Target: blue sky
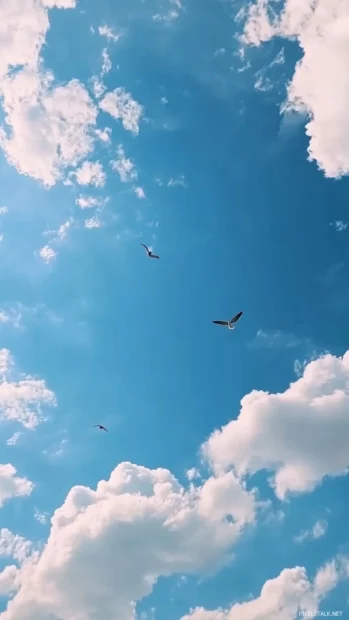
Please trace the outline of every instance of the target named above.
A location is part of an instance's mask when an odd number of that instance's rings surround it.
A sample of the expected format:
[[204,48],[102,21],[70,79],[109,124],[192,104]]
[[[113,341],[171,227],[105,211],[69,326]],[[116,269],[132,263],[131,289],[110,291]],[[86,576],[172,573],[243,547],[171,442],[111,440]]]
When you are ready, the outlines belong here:
[[[349,552],[347,530],[348,500],[349,379],[348,194],[349,155],[346,66],[349,9],[338,0],[269,3],[220,0],[176,0],[121,2],[82,0],[18,0],[18,7],[0,8],[0,23],[10,25],[11,35],[1,37],[0,232],[0,444],[0,618],[11,620],[294,620],[301,610],[339,611],[348,616]],[[233,333],[212,324],[212,319],[228,319],[241,309],[245,312]],[[140,244],[149,244],[161,260],[149,260]],[[108,435],[92,427],[99,422],[109,429]]]

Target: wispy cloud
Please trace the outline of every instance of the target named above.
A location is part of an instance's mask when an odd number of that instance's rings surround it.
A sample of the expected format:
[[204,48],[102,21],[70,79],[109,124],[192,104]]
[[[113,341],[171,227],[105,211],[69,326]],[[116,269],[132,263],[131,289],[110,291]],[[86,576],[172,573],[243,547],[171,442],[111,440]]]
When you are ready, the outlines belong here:
[[136,181],[138,174],[134,162],[130,159],[126,157],[123,147],[120,145],[117,150],[117,159],[110,162],[112,169],[118,172],[121,181],[124,183]]
[[183,174],[176,178],[171,177],[167,184],[168,187],[181,187],[186,188],[188,187],[187,183]]
[[84,222],[84,227],[88,229],[100,228],[101,227],[101,223],[100,219],[96,216],[93,217],[88,219],[87,218]]
[[115,33],[115,31],[110,27],[106,25],[105,25],[98,27],[98,31],[100,35],[101,36],[106,37],[109,41],[113,41],[116,42],[120,39],[121,35],[120,33]]
[[330,224],[330,225],[334,227],[337,232],[341,232],[347,229],[349,223],[339,220],[338,220],[334,222]]
[[326,534],[328,528],[328,524],[326,520],[317,521],[312,528],[308,530],[304,530],[298,535],[294,537],[294,542],[301,543],[308,540],[316,540],[322,537]]
[[112,67],[112,63],[107,50],[105,47],[102,51],[102,71],[101,75],[103,76],[108,73],[111,69]]
[[248,345],[251,348],[260,348],[277,349],[290,348],[292,349],[298,347],[303,344],[309,344],[309,341],[298,337],[290,333],[284,332],[277,330],[266,332],[261,329],[259,329],[254,339],[249,342]]

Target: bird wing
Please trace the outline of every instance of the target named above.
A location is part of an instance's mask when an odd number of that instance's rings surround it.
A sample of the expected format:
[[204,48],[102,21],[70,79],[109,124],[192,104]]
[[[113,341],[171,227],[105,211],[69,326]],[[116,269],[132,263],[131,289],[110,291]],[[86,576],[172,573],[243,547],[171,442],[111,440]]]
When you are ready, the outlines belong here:
[[151,258],[159,259],[160,257],[159,256],[152,253],[150,253]]
[[108,431],[104,426],[100,425],[100,429],[105,431],[108,432]]
[[243,313],[243,311],[241,311],[235,315],[231,320],[230,322],[231,324],[237,322]]
[[94,428],[98,427],[99,429],[99,425],[98,424],[93,426]]
[[149,255],[150,251],[149,249],[145,244],[141,243],[141,244],[146,250]]
[[215,321],[211,321],[215,324],[227,326],[229,323],[228,321],[224,321],[214,320]]

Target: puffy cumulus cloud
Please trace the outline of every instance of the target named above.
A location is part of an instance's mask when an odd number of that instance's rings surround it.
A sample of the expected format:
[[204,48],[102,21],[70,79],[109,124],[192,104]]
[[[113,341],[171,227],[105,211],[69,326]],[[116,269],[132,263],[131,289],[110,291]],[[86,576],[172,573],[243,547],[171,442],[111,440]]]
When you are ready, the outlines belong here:
[[[72,487],[63,505],[52,516],[50,535],[41,555],[34,558],[30,569],[21,574],[19,591],[1,616],[2,620],[38,620],[50,617],[80,620],[136,619],[135,604],[149,594],[160,576],[195,572],[207,566],[218,566],[229,558],[228,552],[246,524],[253,521],[257,504],[254,493],[248,493],[236,480],[232,474],[225,476],[224,482],[212,478],[200,487],[184,489],[170,472],[164,469],[152,470],[129,463],[121,463],[112,473],[109,480],[99,482],[95,490],[82,486]],[[225,518],[227,513],[231,513],[232,519]]]
[[14,360],[9,350],[5,349],[0,349],[0,420],[15,421],[20,423],[27,428],[32,429],[45,420],[44,410],[48,407],[52,407],[56,405],[56,399],[54,394],[46,385],[44,379],[36,379],[28,375],[19,375],[16,370]]
[[121,182],[127,183],[128,182],[136,181],[138,176],[137,170],[133,161],[126,157],[123,147],[120,145],[117,150],[117,159],[110,162],[111,167],[119,174]]
[[[48,14],[46,9],[54,6],[59,7],[60,2],[52,0],[50,3],[47,1],[25,0],[18,0],[15,2],[1,2],[0,9],[0,79],[6,75],[10,67],[22,66],[26,66],[36,67],[43,42],[49,27],[49,23]],[[66,8],[73,8],[76,2],[70,1],[66,1]]]
[[324,596],[338,584],[339,580],[347,578],[349,574],[347,568],[348,558],[337,558],[319,570],[313,581],[309,580],[305,568],[299,567],[283,570],[278,577],[266,581],[261,591],[260,596],[250,601],[235,604],[228,610],[218,609],[210,611],[201,608],[197,608],[191,611],[189,615],[184,616],[181,620],[294,620],[299,617],[301,611],[306,611],[309,616],[315,615],[321,601]]
[[143,112],[143,107],[133,99],[131,94],[127,92],[124,88],[118,87],[113,91],[106,94],[99,104],[100,109],[110,114],[113,118],[121,120],[124,129],[130,131],[135,134],[139,134],[139,122]]
[[[23,476],[23,478],[16,475],[17,471],[13,465],[9,464],[0,464],[0,508],[6,500],[14,497],[29,496],[32,491],[34,486],[33,483]],[[2,532],[6,530],[1,530],[0,547],[0,555],[12,555],[9,553],[5,553],[6,547],[6,541],[2,541]]]
[[203,454],[217,471],[233,469],[239,476],[250,475],[262,469],[274,472],[271,482],[278,497],[282,499],[290,492],[304,492],[313,490],[326,476],[336,476],[345,474],[348,470],[348,459],[347,446],[349,434],[349,351],[341,358],[329,354],[307,364],[300,378],[282,393],[272,394],[262,391],[253,391],[242,399],[240,412],[238,418],[212,434],[202,448]]
[[104,187],[106,180],[106,175],[100,162],[93,162],[85,161],[79,169],[75,173],[77,183],[80,185],[92,185],[96,187]]
[[274,37],[282,37],[297,40],[304,56],[297,64],[288,91],[286,109],[308,114],[310,119],[306,126],[306,132],[310,139],[308,151],[310,160],[315,160],[327,177],[339,177],[349,173],[349,83],[347,77],[347,69],[349,61],[349,41],[348,37],[349,5],[345,0],[306,0],[302,1],[286,0],[282,11],[277,14],[273,12],[273,0],[258,0],[247,10],[247,20],[243,41],[248,44],[257,45]]
[[14,565],[7,565],[0,573],[0,596],[8,596],[17,590],[18,586],[18,581],[20,572],[18,568]]
[[1,86],[5,116],[7,127],[0,133],[0,143],[9,162],[17,168],[18,172],[28,175],[48,186],[54,185],[62,176],[64,168],[75,165],[93,149],[93,137],[92,130],[96,123],[97,111],[85,88],[77,80],[73,80],[65,86],[52,87],[53,77],[50,73],[43,74],[31,69],[26,69],[3,78]]
[[[75,8],[75,0],[19,0],[14,3],[0,3],[0,91],[5,117],[5,123],[0,132],[0,144],[8,161],[22,174],[28,175],[49,187],[61,179],[63,170],[70,166],[74,166],[92,150],[94,137],[92,130],[96,124],[97,110],[83,85],[75,79],[66,85],[53,87],[53,74],[43,71],[40,62],[40,54],[49,25],[48,8]],[[11,71],[14,67],[19,70]]]

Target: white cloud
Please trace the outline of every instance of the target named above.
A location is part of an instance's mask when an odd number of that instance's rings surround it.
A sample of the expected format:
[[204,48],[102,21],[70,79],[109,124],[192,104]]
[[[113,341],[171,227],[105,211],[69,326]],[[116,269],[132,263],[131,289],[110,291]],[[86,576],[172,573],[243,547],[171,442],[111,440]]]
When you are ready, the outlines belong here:
[[310,492],[327,476],[344,475],[348,470],[347,439],[349,435],[349,351],[341,359],[329,354],[309,363],[305,366],[303,376],[293,383],[283,393],[273,394],[255,390],[242,398],[239,416],[221,429],[214,432],[202,448],[203,454],[218,472],[233,468],[239,476],[250,475],[258,471],[265,470],[273,472],[271,483],[275,488],[276,495],[283,500],[289,492]]
[[[19,375],[16,371],[14,360],[9,350],[5,349],[0,349],[0,420],[15,421],[21,423],[24,427],[32,429],[45,420],[43,409],[46,407],[52,407],[56,405],[56,401],[54,393],[48,389],[43,379],[36,379],[28,375]],[[19,378],[15,378],[17,374]]]
[[7,438],[6,444],[12,446],[16,445],[20,436],[21,436],[21,433],[17,432],[16,431],[8,440]]
[[74,166],[93,149],[93,137],[92,130],[96,123],[97,110],[84,87],[77,80],[73,80],[65,86],[52,87],[53,75],[48,73],[43,74],[27,67],[18,72],[5,77],[0,84],[7,127],[1,130],[0,143],[9,162],[16,167],[19,173],[28,175],[48,186],[52,186],[62,178],[63,171],[68,167]]
[[[83,486],[72,487],[62,507],[52,515],[50,536],[39,558],[33,561],[33,565],[21,574],[19,591],[3,614],[3,620],[37,620],[47,618],[50,614],[62,617],[89,620],[105,620],[109,618],[128,620],[135,617],[135,604],[150,593],[159,577],[174,574],[193,573],[205,568],[219,565],[229,558],[229,550],[239,536],[246,523],[254,520],[255,500],[254,495],[245,491],[231,474],[225,477],[224,483],[211,479],[201,487],[185,490],[167,469],[151,470],[128,463],[122,463],[113,471],[109,480],[99,482],[96,491]],[[225,518],[227,509],[236,521],[231,523]]]
[[98,129],[96,130],[96,134],[102,142],[110,142],[111,138],[111,134],[112,132],[110,128],[107,127],[102,130]]
[[117,150],[117,159],[110,162],[111,168],[119,173],[120,179],[123,183],[134,181],[137,179],[138,174],[134,164],[131,159],[127,158],[124,151],[123,147],[119,146]]
[[59,226],[58,230],[57,231],[57,239],[61,241],[62,240],[66,237],[67,234],[73,223],[72,217],[66,221],[66,222]]
[[85,161],[79,169],[74,173],[76,177],[77,183],[80,185],[93,185],[96,187],[104,187],[106,180],[106,175],[101,164],[97,161],[98,162],[93,162]]
[[[104,93],[106,91],[106,87],[99,77],[94,75],[91,79],[93,92],[95,97],[95,98],[99,99]],[[96,134],[97,132],[99,130],[96,130]]]
[[272,349],[285,348],[289,348],[293,349],[307,342],[297,337],[290,333],[278,330],[266,332],[261,329],[257,331],[256,337],[248,343],[251,348],[267,348]]
[[88,229],[99,228],[101,227],[101,223],[100,219],[96,216],[93,217],[88,219],[87,218],[84,222],[84,227]]
[[108,52],[106,48],[105,47],[102,51],[102,75],[104,75],[108,73],[111,70],[112,66],[112,65]]
[[39,251],[39,254],[43,261],[47,264],[53,260],[56,256],[56,254],[55,250],[48,245],[44,245]]
[[124,129],[130,131],[136,135],[139,133],[139,124],[143,111],[143,107],[133,99],[131,94],[127,92],[124,88],[118,86],[114,91],[107,93],[99,104],[99,107],[105,112],[110,114],[113,118],[121,120]]
[[176,178],[170,178],[170,179],[167,184],[168,187],[182,187],[186,188],[187,186],[184,175],[183,174]]
[[157,13],[152,16],[153,21],[163,22],[165,23],[169,23],[176,19],[180,16],[180,13],[183,8],[181,0],[169,0],[169,5],[174,7],[169,9],[166,13]]
[[105,25],[98,28],[98,31],[100,35],[105,37],[109,40],[114,41],[118,41],[121,35],[114,32],[112,28],[111,28],[106,25]]
[[196,479],[201,477],[200,474],[200,473],[197,468],[191,468],[186,471],[187,480],[192,481]]
[[316,540],[322,537],[326,534],[328,527],[327,521],[323,520],[321,521],[317,521],[314,525],[310,530],[305,530],[295,537],[293,541],[301,543],[307,540]]
[[139,199],[145,199],[146,197],[144,190],[142,187],[136,187],[135,186],[134,191],[136,195]]
[[347,228],[349,224],[340,220],[338,221],[333,222],[335,223],[331,223],[335,228],[337,232],[341,232],[347,229]]
[[85,196],[81,195],[76,199],[76,203],[81,209],[92,208],[97,207],[101,205],[101,200],[97,198],[90,196]]
[[12,565],[7,565],[0,573],[0,596],[8,596],[17,590],[18,586],[18,579],[20,571],[16,566]]
[[46,525],[48,523],[49,519],[49,514],[45,512],[40,512],[39,510],[35,509],[34,512],[34,518],[36,521],[42,525]]
[[2,309],[0,309],[0,323],[13,325],[17,329],[21,327],[21,320],[22,316],[20,311],[19,311],[14,308],[10,308],[10,310],[6,311]]
[[189,615],[184,616],[181,620],[293,620],[301,616],[301,612],[307,612],[307,616],[314,617],[324,596],[338,584],[339,580],[348,578],[347,566],[348,558],[338,558],[321,568],[316,575],[313,581],[309,580],[305,568],[301,567],[289,568],[284,569],[276,578],[268,580],[263,586],[259,597],[242,603],[235,603],[227,610],[219,609],[209,611],[202,608],[197,608],[191,611]]
[[310,161],[314,159],[326,176],[336,178],[349,173],[349,84],[347,78],[347,68],[349,61],[349,42],[348,38],[349,4],[342,0],[305,0],[301,2],[293,0],[286,0],[283,10],[277,16],[273,9],[273,2],[266,0],[258,0],[248,11],[244,40],[246,44],[258,45],[275,37],[283,37],[289,39],[296,39],[303,53],[301,60],[297,63],[293,77],[289,86],[285,109],[306,113],[310,119],[306,126],[306,132],[310,139],[308,151]]
[[48,8],[75,8],[75,0],[18,0],[14,3],[2,3],[0,9],[0,92],[5,115],[5,125],[0,128],[0,144],[9,162],[16,167],[19,173],[28,175],[48,186],[54,185],[62,176],[64,170],[70,166],[74,166],[93,149],[92,129],[96,123],[97,110],[83,85],[75,79],[63,86],[53,86],[54,77],[50,72],[42,70],[40,54],[49,27]]
[[[12,464],[0,464],[0,508],[6,500],[14,497],[29,496],[32,491],[34,486],[32,482],[27,479],[16,476],[17,470]],[[1,554],[1,548],[0,550],[0,556]]]
[[6,528],[2,528],[0,531],[0,556],[5,557],[10,557],[16,560],[20,564],[24,562],[32,552],[32,543],[24,538],[20,536],[15,534]]

